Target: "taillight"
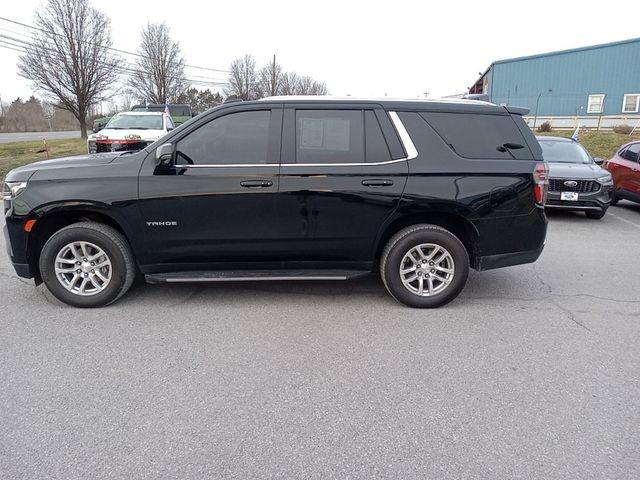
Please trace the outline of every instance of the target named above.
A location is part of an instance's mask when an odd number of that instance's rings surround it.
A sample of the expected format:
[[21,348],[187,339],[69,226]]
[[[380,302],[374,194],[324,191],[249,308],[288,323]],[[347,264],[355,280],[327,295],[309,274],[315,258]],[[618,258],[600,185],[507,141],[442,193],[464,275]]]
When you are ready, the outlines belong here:
[[537,204],[544,205],[546,201],[548,185],[548,168],[546,163],[537,163],[533,175],[535,196]]

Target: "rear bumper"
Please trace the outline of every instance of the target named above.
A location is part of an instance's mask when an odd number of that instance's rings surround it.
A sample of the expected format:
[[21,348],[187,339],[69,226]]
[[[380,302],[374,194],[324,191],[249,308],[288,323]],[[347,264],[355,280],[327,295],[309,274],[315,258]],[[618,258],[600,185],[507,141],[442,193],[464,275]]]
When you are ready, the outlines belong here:
[[536,261],[540,256],[544,248],[544,243],[539,249],[531,250],[486,256],[479,257],[477,269],[481,271],[523,264],[532,263]]

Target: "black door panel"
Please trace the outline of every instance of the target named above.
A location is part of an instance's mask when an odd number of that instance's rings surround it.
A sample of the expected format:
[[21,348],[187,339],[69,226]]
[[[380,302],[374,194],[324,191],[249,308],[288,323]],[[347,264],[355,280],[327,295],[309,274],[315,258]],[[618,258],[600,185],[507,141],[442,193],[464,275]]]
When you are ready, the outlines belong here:
[[[281,222],[286,234],[288,253],[298,259],[337,261],[372,261],[379,229],[396,208],[402,194],[408,173],[407,160],[393,160],[386,145],[395,144],[384,137],[373,114],[376,106],[358,105],[345,111],[333,105],[328,109],[322,110],[313,105],[308,108],[287,108],[285,112],[282,163],[280,171],[280,188],[282,213]],[[308,126],[312,127],[311,131],[302,130]],[[305,148],[302,156],[296,153]],[[386,117],[386,112],[376,112]],[[364,139],[360,133],[367,131]],[[373,131],[371,121],[375,122]]]
[[[361,167],[309,167],[286,165],[281,166],[280,187],[282,212],[288,212],[280,218],[286,221],[286,235],[288,239],[288,249],[297,259],[322,260],[371,261],[375,247],[374,243],[380,227],[396,208],[406,181],[407,171],[406,160],[386,165]],[[383,175],[394,184],[380,188],[373,188],[362,184],[363,180]]]
[[[157,168],[151,155],[145,162],[139,179],[140,209],[145,222],[146,239],[157,263],[203,263],[223,261],[238,261],[271,260],[273,256],[267,245],[269,239],[279,239],[281,234],[276,227],[279,213],[278,200],[279,159],[282,112],[280,108],[256,109],[248,111],[233,111],[204,123],[175,142],[177,167]],[[186,141],[187,145],[181,153],[181,147]]]

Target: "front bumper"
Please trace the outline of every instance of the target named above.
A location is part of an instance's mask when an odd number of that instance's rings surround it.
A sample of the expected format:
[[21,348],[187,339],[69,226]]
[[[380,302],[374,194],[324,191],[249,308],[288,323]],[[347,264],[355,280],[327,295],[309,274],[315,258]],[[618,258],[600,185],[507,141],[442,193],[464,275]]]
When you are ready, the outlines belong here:
[[28,234],[23,230],[23,222],[9,217],[5,217],[5,223],[3,230],[6,251],[17,275],[24,278],[33,278],[34,274],[28,260],[27,255]]
[[584,193],[578,193],[578,200],[574,201],[561,200],[561,191],[549,191],[547,195],[547,199],[545,203],[545,209],[552,210],[581,211],[600,211],[608,208],[612,199],[613,189],[613,183],[608,184],[601,184],[600,189],[594,192]]

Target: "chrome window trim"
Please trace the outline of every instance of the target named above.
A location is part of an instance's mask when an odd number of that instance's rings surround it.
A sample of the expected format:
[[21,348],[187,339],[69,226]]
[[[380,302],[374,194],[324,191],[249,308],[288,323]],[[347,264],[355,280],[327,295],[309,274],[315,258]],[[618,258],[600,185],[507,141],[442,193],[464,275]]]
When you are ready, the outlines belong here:
[[242,164],[222,164],[174,165],[174,168],[182,169],[197,168],[236,168],[259,167],[338,167],[375,166],[379,166],[403,162],[417,158],[418,154],[417,150],[411,138],[399,117],[395,111],[389,111],[388,113],[407,154],[404,158],[387,161],[379,162],[345,163],[284,163],[278,164],[272,163],[262,164],[258,163]]
[[204,168],[236,168],[243,167],[241,168],[252,167],[279,167],[281,164],[267,163],[269,164],[259,163],[250,163],[246,164],[199,164],[195,165],[187,164],[177,164],[173,165],[174,168],[179,169]]
[[417,150],[411,138],[403,124],[398,115],[395,111],[389,111],[389,115],[400,137],[401,142],[403,145],[407,154],[406,160],[410,160],[416,158],[418,154]]

